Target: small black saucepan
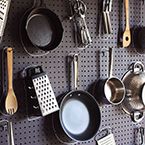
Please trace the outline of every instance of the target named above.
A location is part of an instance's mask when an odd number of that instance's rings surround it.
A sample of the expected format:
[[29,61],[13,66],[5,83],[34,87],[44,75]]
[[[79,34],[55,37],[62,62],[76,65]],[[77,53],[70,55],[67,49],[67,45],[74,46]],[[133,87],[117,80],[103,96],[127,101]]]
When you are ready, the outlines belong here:
[[34,0],[34,4],[33,4],[32,8],[31,8],[27,10],[22,18],[22,20],[20,26],[20,38],[23,46],[27,53],[30,54],[29,50],[35,47],[35,48],[40,49],[46,52],[50,51],[56,48],[60,43],[62,39],[63,33],[63,28],[60,20],[56,14],[50,10],[45,7],[44,4],[43,0],[40,0],[40,3],[38,7],[38,0]]
[[134,27],[132,31],[133,33],[133,40],[134,46],[137,52],[141,54],[144,54],[145,52],[145,27],[141,26],[143,27],[139,26],[141,27]]
[[[87,92],[80,90],[75,90],[66,94],[60,102],[60,111],[53,115],[52,124],[53,122],[53,128],[56,136],[61,142],[66,143],[67,141],[67,143],[79,141],[86,141],[94,137],[96,134],[100,126],[101,120],[101,115],[99,107],[94,97]],[[78,57],[75,53],[73,60],[74,72],[75,83],[74,84],[76,89],[77,87],[77,63]]]
[[[145,54],[145,26],[134,26],[132,29],[132,35],[133,39],[132,37],[134,48],[135,46],[135,50],[140,54]],[[143,18],[143,14],[144,12],[142,10],[142,5],[144,5],[144,2],[141,2],[140,9],[141,11],[140,12],[141,16],[139,17]],[[141,25],[141,22],[140,23]]]
[[113,57],[112,54],[113,56],[112,48],[109,48],[109,77],[105,79],[100,79],[96,81],[93,89],[93,96],[95,96],[97,100],[101,103],[106,104],[118,105],[124,100],[125,94],[125,87],[123,83],[119,78],[112,76]]

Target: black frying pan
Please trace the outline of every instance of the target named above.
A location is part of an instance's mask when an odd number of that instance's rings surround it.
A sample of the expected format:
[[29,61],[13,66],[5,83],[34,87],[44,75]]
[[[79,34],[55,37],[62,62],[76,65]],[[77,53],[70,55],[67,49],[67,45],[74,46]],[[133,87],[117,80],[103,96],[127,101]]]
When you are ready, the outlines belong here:
[[[63,144],[65,140],[65,142],[76,141],[86,141],[94,137],[98,130],[100,126],[101,120],[101,115],[100,110],[98,104],[94,98],[93,96],[86,92],[81,90],[76,90],[68,93],[64,96],[60,103],[60,112],[55,115],[53,115],[53,124],[55,132],[55,134],[59,140],[60,139],[63,140]],[[77,88],[77,73],[75,69],[77,68],[77,62],[75,61],[73,62],[75,70],[74,75],[75,73],[75,88]],[[75,54],[74,57],[77,57]]]
[[29,53],[27,50],[32,48],[34,47],[40,49],[44,51],[49,51],[55,49],[60,43],[62,39],[63,34],[63,30],[62,25],[59,18],[58,17],[55,13],[41,5],[45,3],[43,3],[43,0],[41,0],[41,3],[39,7],[36,7],[36,3],[35,0],[34,1],[33,7],[26,11],[22,19],[20,26],[20,35],[21,41],[23,45],[27,52]]

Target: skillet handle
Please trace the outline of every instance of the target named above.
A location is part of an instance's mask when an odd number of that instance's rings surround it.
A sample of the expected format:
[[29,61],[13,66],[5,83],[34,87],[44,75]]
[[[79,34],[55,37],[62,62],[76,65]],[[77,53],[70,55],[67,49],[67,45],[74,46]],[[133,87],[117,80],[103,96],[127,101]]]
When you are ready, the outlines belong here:
[[74,82],[74,87],[76,91],[78,88],[78,54],[74,54],[73,57],[73,62],[72,60],[73,64],[73,68]]

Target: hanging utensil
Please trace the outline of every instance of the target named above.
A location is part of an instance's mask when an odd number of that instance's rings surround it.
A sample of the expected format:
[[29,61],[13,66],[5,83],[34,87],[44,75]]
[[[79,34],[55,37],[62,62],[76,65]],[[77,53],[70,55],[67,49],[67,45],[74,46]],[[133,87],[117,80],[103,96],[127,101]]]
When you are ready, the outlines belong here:
[[[26,53],[33,57],[38,56],[42,56],[47,54],[51,51],[58,47],[58,46],[61,42],[63,35],[63,29],[62,24],[59,18],[55,13],[45,7],[44,0],[34,0],[33,6],[25,12],[21,20],[20,27],[20,36],[21,42]],[[37,52],[37,50],[42,50],[41,52],[43,51],[43,53],[38,53],[33,52],[34,50]]]
[[79,44],[77,44],[79,48],[82,48],[83,49],[90,45],[92,42],[92,41],[89,30],[87,24],[85,17],[86,19],[86,12],[87,8],[85,3],[81,0],[75,0],[73,4],[72,3],[72,7],[73,15],[70,17],[68,17],[72,20],[73,18],[73,22],[75,22],[74,26],[75,32],[75,39],[76,37],[75,41]]
[[113,51],[112,53],[113,49],[111,48],[109,48],[109,65],[108,78],[104,79],[101,79],[97,80],[94,86],[93,90],[93,94],[100,103],[110,104],[114,105],[118,105],[124,100],[125,94],[125,88],[123,83],[120,79],[115,76],[112,76],[113,58]]
[[107,128],[103,129],[100,133],[105,131],[106,132],[108,133],[103,137],[101,139],[95,140],[97,141],[97,145],[116,145],[114,136],[112,132],[111,128]]
[[0,0],[0,38],[1,40],[0,41],[2,41],[2,38],[4,34],[4,31],[6,26],[8,14],[10,6],[11,0]]
[[74,90],[66,94],[65,95],[65,96],[60,99],[60,111],[53,115],[52,121],[55,134],[56,137],[63,143],[77,142],[90,140],[90,139],[94,137],[98,130],[100,126],[101,120],[101,114],[99,106],[95,99],[92,95],[87,92],[82,90],[78,90],[78,54],[74,54],[70,56],[69,56],[71,60],[71,64],[73,68]]
[[8,90],[5,102],[5,108],[8,114],[13,115],[15,112],[16,114],[16,112],[18,108],[18,104],[16,96],[13,89],[13,49],[11,48],[7,48],[7,63],[8,79]]
[[35,70],[36,74],[33,75],[31,79],[32,79],[33,87],[35,91],[37,99],[38,99],[38,101],[42,115],[42,116],[46,116],[46,115],[50,114],[59,110],[59,107],[53,90],[49,79],[48,76],[43,70],[41,66],[39,66],[31,70],[34,72]]
[[112,28],[110,14],[112,10],[112,1],[114,0],[103,0],[103,16],[104,20],[105,34],[111,34],[112,32]]
[[145,74],[144,66],[142,62],[135,62],[129,66],[129,70],[125,73],[122,79],[123,82],[125,86],[126,90],[126,96],[121,105],[122,105],[123,112],[124,111],[130,116],[133,122],[137,122],[137,123],[141,121],[142,120],[144,116],[145,104],[144,94]]
[[124,0],[125,4],[125,8],[126,18],[126,23],[125,30],[123,34],[123,47],[128,47],[130,45],[131,41],[131,34],[129,20],[129,0]]
[[141,19],[138,25],[139,26],[134,26],[132,29],[133,44],[134,47],[137,52],[137,53],[141,54],[145,54],[145,27],[142,23],[142,17],[144,20],[144,9],[142,7],[143,3],[144,5],[144,0],[141,2],[140,3],[140,17]]

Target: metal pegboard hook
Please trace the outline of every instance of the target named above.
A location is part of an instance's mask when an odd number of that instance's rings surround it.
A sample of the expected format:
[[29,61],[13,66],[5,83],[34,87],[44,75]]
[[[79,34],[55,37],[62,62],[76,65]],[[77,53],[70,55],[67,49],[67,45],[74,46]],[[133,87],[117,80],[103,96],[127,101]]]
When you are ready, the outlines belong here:
[[107,48],[102,48],[100,51],[101,56],[104,57],[105,57],[105,54],[109,52],[109,49]]
[[7,120],[0,120],[0,124],[4,123],[8,123],[6,124],[4,125],[0,125],[0,131],[5,131],[7,128],[8,124],[9,121]]

